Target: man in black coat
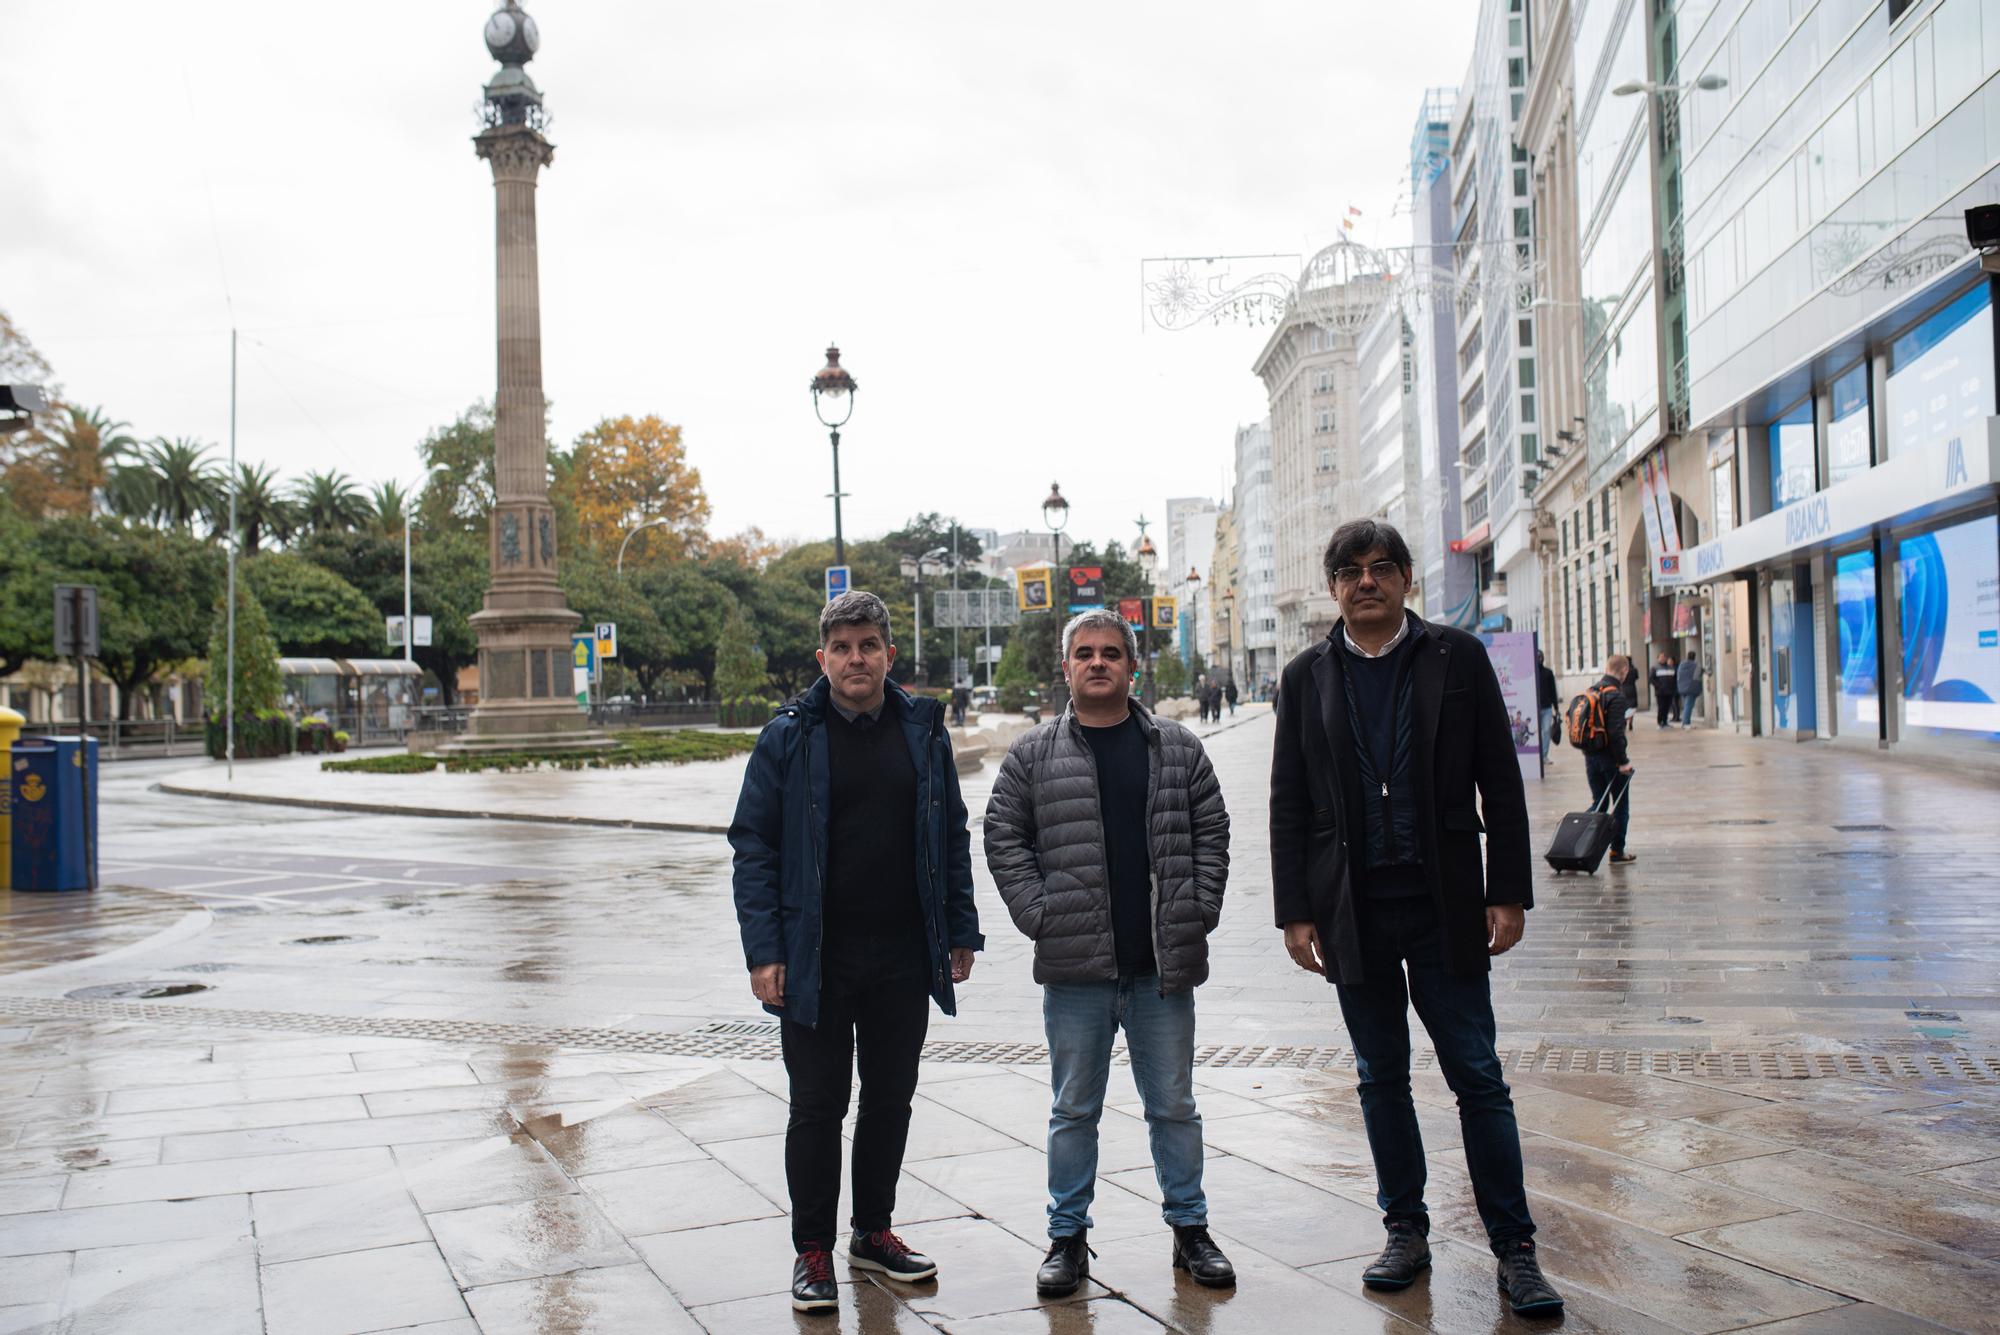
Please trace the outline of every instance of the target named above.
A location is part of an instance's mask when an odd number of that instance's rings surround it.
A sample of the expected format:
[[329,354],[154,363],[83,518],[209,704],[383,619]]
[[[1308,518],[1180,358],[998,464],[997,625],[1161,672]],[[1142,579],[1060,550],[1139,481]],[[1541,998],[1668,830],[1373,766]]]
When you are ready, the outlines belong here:
[[1440,1068],[1458,1100],[1467,1163],[1504,1292],[1516,1313],[1553,1315],[1563,1302],[1538,1270],[1514,1110],[1498,1059],[1488,980],[1489,960],[1519,942],[1532,901],[1530,841],[1524,791],[1506,703],[1482,642],[1461,630],[1428,624],[1404,609],[1414,564],[1402,536],[1391,526],[1364,519],[1339,528],[1326,549],[1323,569],[1343,616],[1327,638],[1288,663],[1279,685],[1271,796],[1271,839],[1276,922],[1296,963],[1334,983],[1355,1054],[1359,1095],[1388,1235],[1385,1250],[1362,1276],[1369,1288],[1403,1289],[1429,1264],[1425,1159],[1411,1093],[1407,1008],[1413,1002],[1434,1043]]

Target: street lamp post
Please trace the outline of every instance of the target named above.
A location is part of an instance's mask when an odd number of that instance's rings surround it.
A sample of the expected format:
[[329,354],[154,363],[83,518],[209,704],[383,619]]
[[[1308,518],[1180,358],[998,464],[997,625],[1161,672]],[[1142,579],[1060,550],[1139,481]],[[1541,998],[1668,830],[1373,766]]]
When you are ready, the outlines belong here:
[[1198,569],[1191,565],[1184,581],[1187,591],[1188,610],[1189,616],[1185,619],[1187,651],[1183,658],[1191,667],[1193,659],[1199,654],[1199,595],[1202,582]]
[[915,558],[904,557],[901,563],[901,572],[907,578],[914,577],[916,593],[913,608],[913,625],[915,636],[915,659],[912,677],[921,684],[928,684],[923,662],[922,623],[923,589],[923,573],[926,565],[951,556],[949,548],[937,547]]
[[1141,685],[1141,701],[1150,707],[1158,701],[1153,685],[1153,670],[1151,637],[1152,621],[1151,596],[1156,592],[1155,577],[1158,561],[1157,549],[1147,532],[1148,522],[1142,514],[1136,521],[1140,535],[1135,551],[1144,581],[1144,592],[1142,596],[1141,659],[1144,674]]
[[1235,596],[1234,587],[1225,587],[1221,595],[1224,613],[1223,623],[1224,635],[1221,656],[1224,666],[1225,684],[1233,681],[1235,669],[1233,653],[1236,641],[1233,621]]
[[[1053,535],[1055,564],[1053,568],[1050,593],[1051,611],[1055,619],[1059,660],[1061,652],[1060,636],[1067,610],[1068,570],[1062,566],[1061,545],[1062,533],[1069,516],[1069,504],[1060,492],[1059,483],[1052,481],[1050,492],[1041,505],[1045,525]],[[1058,662],[1051,692],[1052,709],[1060,699],[1062,688],[1061,666]]]
[[449,471],[445,465],[437,464],[432,467],[419,485],[419,491],[406,494],[403,499],[403,622],[404,660],[413,663],[414,633],[412,586],[411,532],[413,525],[413,501],[423,488],[427,488],[430,482]]
[[810,388],[817,417],[829,430],[832,450],[835,535],[835,565],[846,565],[841,516],[841,502],[843,495],[840,484],[838,452],[841,428],[851,416],[858,383],[840,363],[840,352],[836,344],[827,348],[827,363],[812,379]]
[[630,530],[622,541],[617,558],[615,571],[617,576],[622,579],[622,565],[631,540],[639,533],[647,529],[671,524],[674,520],[664,517],[646,521]]

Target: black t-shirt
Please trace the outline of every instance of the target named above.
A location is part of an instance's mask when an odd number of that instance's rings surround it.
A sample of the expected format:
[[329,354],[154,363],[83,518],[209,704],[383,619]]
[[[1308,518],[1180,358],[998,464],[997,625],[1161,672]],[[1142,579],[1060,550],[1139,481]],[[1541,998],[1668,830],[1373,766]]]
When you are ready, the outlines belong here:
[[1151,760],[1143,727],[1135,714],[1129,714],[1122,723],[1107,727],[1082,727],[1095,758],[1109,887],[1116,962],[1121,974],[1143,975],[1155,971],[1147,810]]
[[822,909],[824,937],[875,944],[923,941],[923,915],[917,887],[917,773],[904,732],[892,706],[885,706],[873,722],[863,715],[851,723],[830,707],[826,716],[830,787],[826,881]]

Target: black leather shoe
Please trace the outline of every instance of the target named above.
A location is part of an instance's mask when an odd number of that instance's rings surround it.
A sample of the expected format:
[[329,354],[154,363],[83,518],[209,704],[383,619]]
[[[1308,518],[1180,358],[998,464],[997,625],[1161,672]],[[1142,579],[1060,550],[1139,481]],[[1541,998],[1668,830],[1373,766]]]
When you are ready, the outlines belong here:
[[1216,1245],[1205,1226],[1177,1226],[1173,1227],[1174,1240],[1172,1264],[1174,1268],[1186,1271],[1197,1283],[1210,1288],[1233,1287],[1237,1280],[1233,1266]]
[[1088,1277],[1090,1253],[1085,1234],[1079,1233],[1053,1239],[1036,1278],[1038,1294],[1043,1297],[1062,1297],[1074,1293]]
[[1378,1290],[1401,1290],[1410,1286],[1420,1272],[1431,1264],[1431,1255],[1425,1235],[1409,1223],[1399,1223],[1388,1226],[1385,1247],[1376,1260],[1365,1269],[1362,1276],[1365,1287]]
[[1539,1316],[1553,1316],[1563,1311],[1564,1301],[1543,1276],[1538,1263],[1535,1246],[1530,1240],[1506,1244],[1498,1253],[1497,1285],[1506,1296],[1515,1314]]
[[815,1248],[798,1254],[795,1261],[791,1289],[792,1307],[799,1312],[835,1312],[838,1308],[837,1286],[834,1278],[831,1253]]
[[932,1259],[911,1250],[890,1230],[873,1232],[854,1232],[847,1257],[851,1266],[881,1273],[889,1278],[908,1283],[920,1282],[934,1278],[938,1269]]

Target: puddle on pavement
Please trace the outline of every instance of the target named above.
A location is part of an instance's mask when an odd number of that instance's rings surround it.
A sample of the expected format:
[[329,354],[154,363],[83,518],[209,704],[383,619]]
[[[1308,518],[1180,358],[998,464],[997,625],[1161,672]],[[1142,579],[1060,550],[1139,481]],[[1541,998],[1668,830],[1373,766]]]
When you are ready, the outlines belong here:
[[79,1001],[98,1000],[147,1000],[173,998],[212,990],[209,984],[186,982],[139,981],[92,986],[74,990],[65,994],[66,999]]
[[314,946],[374,941],[379,938],[371,935],[355,934],[353,935],[323,935],[303,937],[290,940],[286,944]]
[[240,966],[229,963],[207,962],[173,966],[171,971],[204,974],[223,972],[235,969]]

